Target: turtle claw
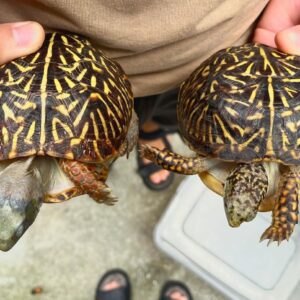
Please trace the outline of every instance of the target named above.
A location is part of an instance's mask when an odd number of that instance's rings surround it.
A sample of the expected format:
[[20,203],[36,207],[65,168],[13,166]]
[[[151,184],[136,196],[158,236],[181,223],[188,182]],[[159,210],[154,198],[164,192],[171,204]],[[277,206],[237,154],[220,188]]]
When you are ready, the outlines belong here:
[[89,196],[98,203],[102,203],[108,205],[108,206],[112,206],[119,200],[115,196],[111,194],[111,190],[108,188],[103,188],[102,190],[96,191],[92,193],[89,193]]
[[291,234],[289,231],[281,227],[277,228],[279,227],[270,226],[262,235],[260,239],[260,243],[261,242],[264,240],[269,239],[267,246],[269,246],[272,242],[276,242],[277,240],[278,247],[282,241],[286,240],[288,241]]
[[155,163],[157,162],[157,160],[160,150],[147,144],[140,144],[139,147],[139,151],[141,155],[141,157],[143,157]]

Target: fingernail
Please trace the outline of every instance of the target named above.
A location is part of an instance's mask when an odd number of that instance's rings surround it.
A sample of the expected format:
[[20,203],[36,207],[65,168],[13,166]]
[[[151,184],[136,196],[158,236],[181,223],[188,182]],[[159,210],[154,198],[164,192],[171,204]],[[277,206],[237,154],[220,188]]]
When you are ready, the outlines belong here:
[[30,45],[33,40],[34,40],[35,34],[35,27],[34,22],[29,21],[27,22],[22,22],[16,23],[12,25],[12,30],[13,36],[17,45],[17,46],[22,47]]

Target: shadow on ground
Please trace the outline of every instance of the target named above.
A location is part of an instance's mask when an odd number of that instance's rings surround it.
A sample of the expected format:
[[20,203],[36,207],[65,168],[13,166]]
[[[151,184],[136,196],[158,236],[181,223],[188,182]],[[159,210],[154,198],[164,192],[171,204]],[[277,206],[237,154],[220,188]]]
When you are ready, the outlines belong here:
[[[120,200],[114,207],[108,207],[104,205],[98,205],[87,197],[79,197],[63,204],[44,204],[35,222],[25,235],[12,250],[6,253],[0,253],[0,300],[25,300],[29,299],[54,300],[89,300],[94,299],[95,287],[100,275],[110,268],[120,267],[128,271],[131,277],[134,295],[132,300],[157,300],[161,285],[168,279],[178,279],[186,282],[194,295],[195,300],[220,300],[225,298],[199,278],[158,250],[154,244],[152,236],[155,225],[164,211],[182,178],[178,175],[172,187],[165,192],[153,192],[146,189],[136,173],[136,163],[135,154],[132,154],[129,160],[119,159],[113,168],[108,183]],[[39,295],[31,295],[31,289],[38,286],[43,288],[43,293]],[[179,139],[175,136],[175,143],[176,149],[185,151]]]

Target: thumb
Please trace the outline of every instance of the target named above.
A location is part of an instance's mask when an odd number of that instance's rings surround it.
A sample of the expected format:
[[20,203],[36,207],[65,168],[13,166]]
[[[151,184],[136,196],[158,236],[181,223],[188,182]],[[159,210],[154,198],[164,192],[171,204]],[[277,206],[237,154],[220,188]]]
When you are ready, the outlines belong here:
[[26,55],[32,53],[40,48],[43,42],[45,33],[41,25],[35,22],[29,22],[10,23],[0,24],[0,65],[5,63],[18,57]]
[[277,48],[286,53],[297,55],[300,55],[300,25],[296,25],[288,28],[284,30],[278,32],[275,36],[275,41]]

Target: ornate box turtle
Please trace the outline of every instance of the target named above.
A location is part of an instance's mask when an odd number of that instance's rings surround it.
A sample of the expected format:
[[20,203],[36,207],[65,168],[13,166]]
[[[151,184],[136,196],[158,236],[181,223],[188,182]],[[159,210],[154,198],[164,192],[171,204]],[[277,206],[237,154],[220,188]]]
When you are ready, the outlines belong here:
[[166,151],[162,151],[148,146],[143,148],[143,155],[166,169],[183,174],[199,174],[208,187],[224,196],[225,209],[228,221],[231,226],[239,226],[242,222],[252,220],[259,209],[264,210],[267,203],[272,203],[273,215],[272,225],[263,233],[262,238],[280,242],[289,238],[298,220],[298,203],[300,186],[300,57],[289,55],[263,45],[247,44],[239,47],[232,47],[219,51],[201,64],[181,86],[177,111],[180,133],[187,145],[198,155],[194,158],[190,158]]
[[9,250],[35,219],[42,202],[61,202],[82,194],[87,194],[97,202],[111,205],[116,200],[105,183],[108,173],[110,163],[120,156],[131,151],[136,142],[138,134],[137,120],[133,108],[133,97],[130,84],[121,67],[92,46],[86,38],[68,33],[48,33],[41,49],[36,53],[20,58],[0,67],[0,158],[1,162],[0,185],[0,250]]

